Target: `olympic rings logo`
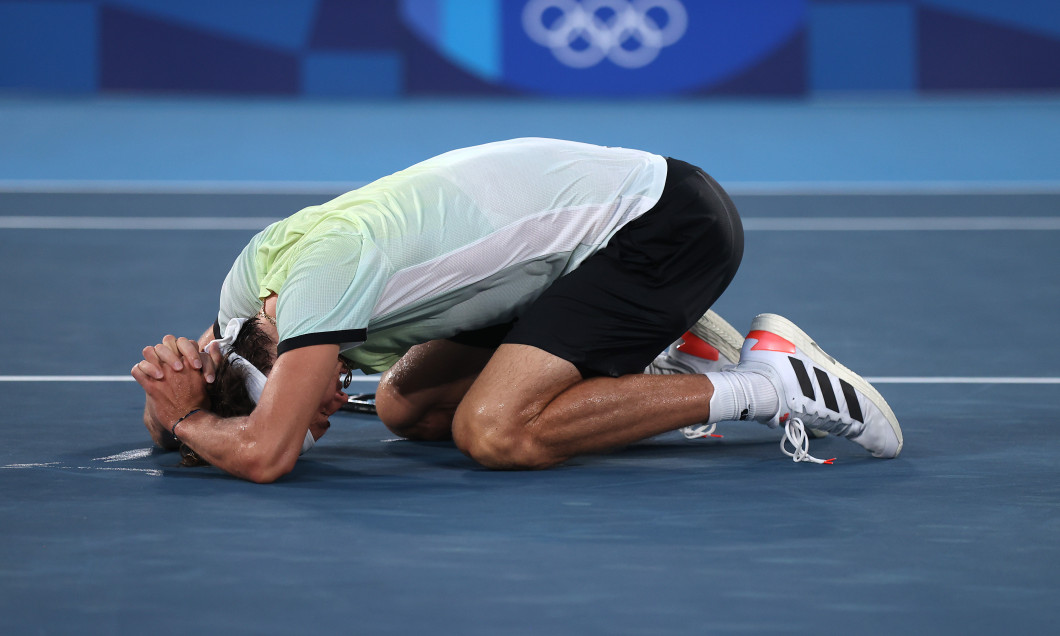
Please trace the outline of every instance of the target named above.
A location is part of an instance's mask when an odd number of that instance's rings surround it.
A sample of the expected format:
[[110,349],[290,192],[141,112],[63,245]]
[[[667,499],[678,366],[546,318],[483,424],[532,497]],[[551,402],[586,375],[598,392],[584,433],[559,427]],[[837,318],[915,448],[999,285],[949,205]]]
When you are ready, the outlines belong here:
[[582,69],[594,66],[606,59],[623,68],[640,68],[654,61],[664,47],[674,44],[685,34],[688,24],[687,12],[680,0],[531,0],[524,7],[522,18],[524,30],[533,41],[550,49],[557,60],[569,67]]

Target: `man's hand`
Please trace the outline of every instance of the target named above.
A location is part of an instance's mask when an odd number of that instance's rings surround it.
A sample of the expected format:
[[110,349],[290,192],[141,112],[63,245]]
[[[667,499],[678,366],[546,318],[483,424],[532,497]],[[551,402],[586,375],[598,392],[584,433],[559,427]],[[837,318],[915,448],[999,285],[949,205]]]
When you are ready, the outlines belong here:
[[[157,442],[155,427],[171,434],[173,424],[180,418],[195,408],[206,408],[209,403],[205,389],[205,379],[199,370],[185,363],[171,355],[171,344],[177,341],[170,336],[166,337],[173,340],[154,347],[147,347],[144,351],[145,359],[132,368],[131,373],[144,390],[147,397],[145,423]],[[162,376],[148,374],[144,367],[158,372]],[[170,363],[176,361],[176,366]]]
[[159,345],[145,347],[142,352],[144,359],[137,364],[140,371],[148,377],[158,380],[164,379],[163,368],[167,366],[175,371],[180,371],[187,367],[200,371],[208,384],[214,381],[216,372],[223,358],[219,345],[211,344],[205,352],[200,352],[198,342],[183,337],[177,338],[168,334]]
[[[144,382],[150,378],[157,382],[164,381],[166,367],[178,371],[188,367],[201,369],[203,377],[209,382],[213,381],[216,370],[220,365],[222,358],[218,345],[214,344],[209,353],[198,353],[198,343],[182,338],[178,339],[168,335],[160,344],[143,348],[144,359],[132,368],[132,374],[145,389],[146,396],[143,422],[154,442],[160,447],[166,450],[176,450],[180,444],[167,427],[171,427],[173,420],[161,419],[151,394]],[[212,327],[199,340],[209,342],[212,335]]]

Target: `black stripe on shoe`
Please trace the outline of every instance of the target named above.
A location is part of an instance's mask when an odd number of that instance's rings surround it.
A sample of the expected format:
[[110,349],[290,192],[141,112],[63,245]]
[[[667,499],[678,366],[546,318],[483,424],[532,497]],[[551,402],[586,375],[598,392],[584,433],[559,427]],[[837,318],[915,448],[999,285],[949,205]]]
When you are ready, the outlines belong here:
[[841,379],[839,379],[840,386],[849,410],[851,417],[856,421],[864,423],[863,415],[857,395],[854,388],[848,383]]
[[812,383],[805,367],[802,361],[794,357],[788,356],[799,383],[804,396],[811,400],[816,400],[816,395]]
[[826,408],[834,412],[839,413],[839,405],[828,375],[826,372],[814,366],[814,371],[818,382]]

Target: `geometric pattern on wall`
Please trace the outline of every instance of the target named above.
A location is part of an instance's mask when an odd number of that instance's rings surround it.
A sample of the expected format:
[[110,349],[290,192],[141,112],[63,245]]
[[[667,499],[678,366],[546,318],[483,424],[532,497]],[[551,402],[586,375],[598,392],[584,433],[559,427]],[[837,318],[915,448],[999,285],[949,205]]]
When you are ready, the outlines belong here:
[[722,95],[800,95],[823,91],[1055,91],[1060,89],[1060,2],[1049,0],[528,0],[0,0],[0,90],[82,93],[149,93],[398,97],[406,95],[699,96]]

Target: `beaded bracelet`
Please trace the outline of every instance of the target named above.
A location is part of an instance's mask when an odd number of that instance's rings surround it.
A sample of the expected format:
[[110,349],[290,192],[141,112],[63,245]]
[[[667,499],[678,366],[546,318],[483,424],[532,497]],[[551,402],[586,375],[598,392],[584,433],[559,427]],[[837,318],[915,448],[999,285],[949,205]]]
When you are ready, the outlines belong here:
[[180,418],[176,421],[171,429],[172,435],[179,441],[180,439],[176,432],[176,427],[182,422],[189,417],[201,410],[200,408],[195,408]]

